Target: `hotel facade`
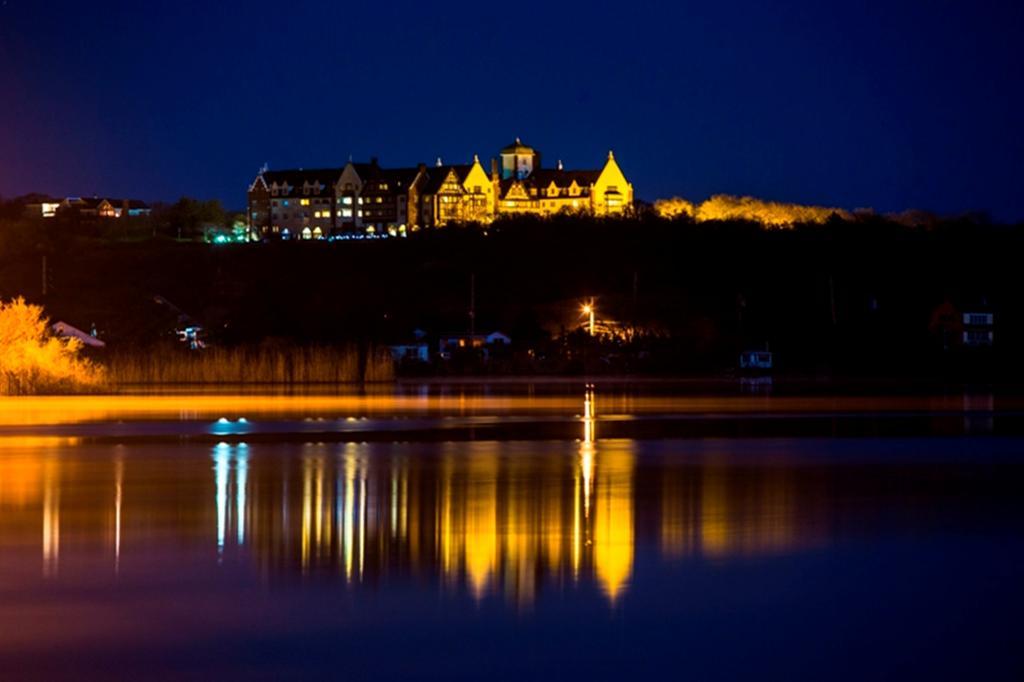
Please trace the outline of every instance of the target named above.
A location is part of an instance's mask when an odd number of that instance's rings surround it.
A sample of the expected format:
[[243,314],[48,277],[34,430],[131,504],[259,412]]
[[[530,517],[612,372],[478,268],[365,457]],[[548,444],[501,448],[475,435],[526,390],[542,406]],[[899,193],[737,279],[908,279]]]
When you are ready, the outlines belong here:
[[549,216],[564,212],[603,216],[627,214],[633,207],[633,189],[610,152],[600,170],[566,170],[560,162],[552,169],[542,167],[540,153],[518,140],[501,150],[488,172],[477,157],[465,165],[444,165],[439,158],[436,165],[383,169],[375,158],[368,163],[349,163],[340,168],[261,171],[249,186],[247,215],[251,238],[322,239],[341,234],[380,234],[399,235],[414,230],[466,222],[489,223],[503,215],[528,215]]

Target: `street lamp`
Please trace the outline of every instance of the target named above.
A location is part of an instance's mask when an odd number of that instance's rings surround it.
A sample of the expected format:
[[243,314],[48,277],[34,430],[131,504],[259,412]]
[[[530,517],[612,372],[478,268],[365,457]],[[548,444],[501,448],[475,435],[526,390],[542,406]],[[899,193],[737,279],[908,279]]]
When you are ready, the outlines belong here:
[[589,332],[590,336],[594,336],[595,332],[595,308],[592,299],[590,302],[583,304],[582,309],[583,315],[589,316]]

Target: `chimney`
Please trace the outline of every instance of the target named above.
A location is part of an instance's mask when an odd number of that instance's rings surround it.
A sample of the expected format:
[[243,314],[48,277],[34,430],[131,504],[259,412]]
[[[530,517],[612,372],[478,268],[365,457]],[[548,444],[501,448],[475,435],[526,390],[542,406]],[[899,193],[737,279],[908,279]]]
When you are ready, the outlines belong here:
[[378,157],[376,156],[372,156],[370,160],[370,164],[375,167],[378,166]]
[[491,173],[492,179],[496,180],[499,176],[499,167],[497,158],[491,158]]

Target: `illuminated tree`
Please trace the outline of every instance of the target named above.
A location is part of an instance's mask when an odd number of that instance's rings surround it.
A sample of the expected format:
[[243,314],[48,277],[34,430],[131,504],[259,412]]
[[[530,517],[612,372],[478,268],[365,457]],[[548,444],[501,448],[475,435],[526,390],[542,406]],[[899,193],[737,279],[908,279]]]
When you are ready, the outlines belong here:
[[693,218],[696,214],[696,209],[693,203],[680,197],[673,197],[669,199],[660,199],[655,202],[654,209],[660,217],[668,219],[673,219],[681,217],[686,217]]
[[726,195],[717,195],[700,204],[695,215],[698,221],[721,220],[746,220],[760,223],[766,226],[781,227],[801,223],[825,223],[833,214],[845,219],[852,219],[852,215],[842,209],[765,201],[751,197],[738,197]]
[[9,302],[0,302],[0,394],[19,394],[68,391],[98,385],[102,379],[102,371],[88,360],[78,357],[83,345],[78,339],[57,337],[50,331],[49,322],[40,306],[27,304],[21,297]]
[[687,216],[699,222],[712,221],[745,220],[771,227],[784,227],[802,223],[825,223],[834,215],[845,220],[852,220],[854,215],[842,209],[817,206],[809,206],[760,200],[749,196],[739,197],[728,195],[716,195],[698,205],[679,197],[657,200],[654,205],[655,212],[662,218],[671,219]]

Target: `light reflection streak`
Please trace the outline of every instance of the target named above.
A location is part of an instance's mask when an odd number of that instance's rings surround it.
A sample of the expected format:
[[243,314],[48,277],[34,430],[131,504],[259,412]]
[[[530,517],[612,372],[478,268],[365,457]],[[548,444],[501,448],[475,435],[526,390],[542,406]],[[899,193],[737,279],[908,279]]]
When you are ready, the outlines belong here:
[[42,551],[44,577],[56,577],[59,567],[60,545],[60,497],[59,460],[49,458],[44,465],[43,488]]
[[246,508],[248,465],[248,446],[244,443],[240,443],[236,449],[236,508],[237,542],[240,546],[244,544],[245,540]]
[[228,518],[228,508],[227,504],[229,475],[229,459],[230,447],[225,443],[221,443],[214,447],[215,477],[215,484],[216,494],[215,501],[217,513],[217,543],[218,555],[222,555],[224,551]]
[[349,448],[344,455],[344,478],[342,552],[344,557],[345,577],[348,582],[352,580],[354,556],[355,516],[355,502],[356,454]]
[[115,564],[115,574],[119,574],[120,570],[121,542],[123,489],[124,463],[123,458],[119,453],[115,461],[115,533],[114,542]]
[[[215,499],[217,522],[216,537],[218,556],[223,557],[232,522],[234,526],[235,544],[240,547],[245,544],[249,457],[248,444],[242,443],[233,446],[222,441],[213,448]],[[234,473],[234,484],[232,487],[232,469]]]

